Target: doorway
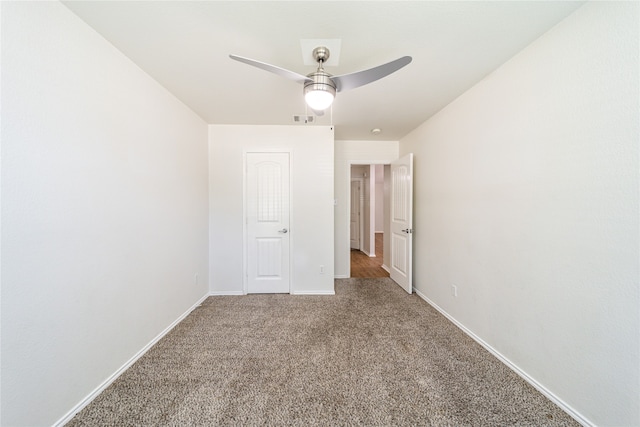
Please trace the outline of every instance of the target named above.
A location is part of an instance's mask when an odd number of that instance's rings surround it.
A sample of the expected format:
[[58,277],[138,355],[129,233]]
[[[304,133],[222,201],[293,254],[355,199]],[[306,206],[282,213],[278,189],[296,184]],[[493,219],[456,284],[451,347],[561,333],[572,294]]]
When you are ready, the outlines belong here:
[[[389,277],[389,270],[387,266],[385,252],[389,254],[388,243],[389,229],[387,218],[389,218],[389,182],[390,174],[388,165],[378,164],[351,164],[350,207],[350,231],[351,242],[350,265],[350,277],[368,278],[379,277]],[[356,236],[360,238],[355,242]]]

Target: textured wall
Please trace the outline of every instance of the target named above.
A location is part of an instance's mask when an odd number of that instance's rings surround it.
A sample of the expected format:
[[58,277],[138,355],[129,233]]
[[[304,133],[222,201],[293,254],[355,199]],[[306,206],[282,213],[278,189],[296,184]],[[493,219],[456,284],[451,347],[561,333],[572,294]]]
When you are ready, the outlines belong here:
[[[638,185],[639,3],[590,3],[585,5],[399,142],[401,153],[415,152],[415,288],[573,409],[585,420],[599,425],[639,425],[639,273]],[[451,285],[458,287],[458,297],[452,296]]]
[[41,426],[55,423],[207,293],[207,124],[58,2],[2,2],[2,422],[6,426]]

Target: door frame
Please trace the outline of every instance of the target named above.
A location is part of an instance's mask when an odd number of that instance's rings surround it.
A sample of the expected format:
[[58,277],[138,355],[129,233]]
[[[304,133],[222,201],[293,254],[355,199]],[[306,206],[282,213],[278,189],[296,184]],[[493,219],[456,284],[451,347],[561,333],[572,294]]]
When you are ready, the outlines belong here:
[[[362,218],[362,214],[364,209],[364,201],[362,192],[364,188],[364,178],[351,178],[350,183],[354,181],[359,182],[360,186],[360,198],[358,202],[360,211],[360,216],[358,222],[359,231],[358,242],[358,250],[362,251],[363,243],[363,232],[364,226]],[[351,214],[351,203],[349,203],[348,211],[349,217],[349,229],[351,226],[350,216]],[[351,191],[351,186],[349,186],[349,201],[351,201],[352,194]],[[350,241],[350,233],[349,235],[349,243]],[[351,243],[349,247],[351,248]]]
[[293,167],[293,150],[261,150],[243,149],[243,196],[242,200],[243,208],[243,213],[242,217],[243,229],[243,288],[242,295],[248,295],[248,226],[247,203],[248,192],[247,185],[247,176],[248,172],[247,161],[247,155],[256,153],[261,154],[287,153],[289,157],[289,236],[289,294],[293,294],[295,288],[293,270],[292,256],[294,249],[294,238],[295,232],[291,231],[293,219],[293,189],[292,185]]
[[[347,203],[346,226],[347,231],[344,236],[343,244],[349,249],[346,253],[347,278],[351,278],[350,239],[350,224],[351,208],[350,204],[351,198],[351,188],[350,184],[352,180],[351,175],[351,170],[352,166],[391,165],[392,160],[383,161],[379,160],[348,160],[347,189],[347,199],[350,203]],[[361,248],[363,241],[363,237],[361,232],[360,238]],[[362,204],[361,206],[361,218],[362,216]],[[361,231],[363,226],[361,219]],[[388,217],[383,220],[388,220]]]

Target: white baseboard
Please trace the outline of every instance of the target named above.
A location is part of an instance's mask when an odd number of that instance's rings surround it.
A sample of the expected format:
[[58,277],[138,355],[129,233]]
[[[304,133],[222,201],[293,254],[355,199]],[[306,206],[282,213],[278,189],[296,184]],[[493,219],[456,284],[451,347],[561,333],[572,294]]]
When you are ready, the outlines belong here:
[[491,346],[464,326],[448,313],[414,287],[413,289],[416,294],[443,315],[466,334],[497,358],[503,363],[526,381],[578,422],[585,427],[592,427],[596,426],[565,402],[545,387],[530,376],[528,374]]
[[[289,293],[292,295],[335,295],[335,291],[331,290],[331,291],[324,290],[322,291],[293,291]],[[210,292],[208,296],[231,296],[246,295],[241,291],[213,291],[215,292]],[[346,275],[344,278],[348,278]],[[334,276],[337,278],[339,276]]]
[[334,275],[334,279],[346,279],[351,277],[348,275]]
[[221,296],[240,295],[244,295],[243,291],[211,291],[209,294],[209,296]]
[[390,273],[390,271],[388,267],[384,264],[382,264],[381,267],[383,269],[389,273]]
[[76,405],[52,426],[55,427],[61,427],[68,423],[72,418],[92,401],[103,391],[150,349],[154,345],[169,332],[205,300],[210,295],[205,295],[170,325],[144,347],[93,391]]
[[333,290],[323,290],[321,291],[297,291],[291,292],[291,295],[335,295],[335,291]]

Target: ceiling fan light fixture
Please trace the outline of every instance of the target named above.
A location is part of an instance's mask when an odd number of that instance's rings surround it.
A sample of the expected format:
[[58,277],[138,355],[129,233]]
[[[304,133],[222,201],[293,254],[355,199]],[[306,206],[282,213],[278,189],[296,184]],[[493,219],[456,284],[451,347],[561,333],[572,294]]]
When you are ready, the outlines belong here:
[[323,89],[305,89],[305,100],[308,106],[313,110],[318,111],[322,111],[328,108],[332,103],[334,99],[335,95],[331,91]]
[[324,71],[320,65],[319,69],[314,73],[307,76],[311,79],[304,84],[304,90],[303,90],[306,103],[312,109],[316,111],[322,111],[331,106],[336,94],[336,87],[329,74]]

